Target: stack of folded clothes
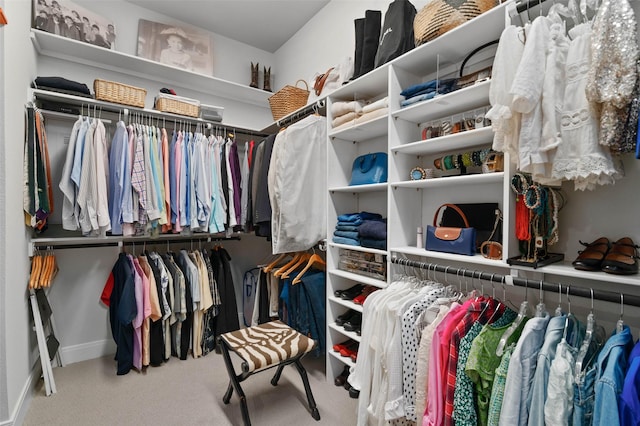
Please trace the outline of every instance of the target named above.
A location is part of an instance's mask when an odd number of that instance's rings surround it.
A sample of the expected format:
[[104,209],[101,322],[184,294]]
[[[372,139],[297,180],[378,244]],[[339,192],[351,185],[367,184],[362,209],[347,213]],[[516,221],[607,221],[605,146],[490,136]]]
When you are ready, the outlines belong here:
[[331,107],[333,119],[332,124],[333,129],[337,130],[366,122],[387,114],[389,110],[388,105],[388,96],[368,104],[361,101],[338,102],[334,102]]
[[371,248],[386,250],[387,246],[387,226],[386,219],[382,219],[378,220],[364,220],[358,229],[358,235],[361,246]]
[[404,89],[401,94],[406,99],[401,102],[401,107],[405,107],[425,100],[431,99],[437,95],[449,93],[457,89],[456,84],[458,79],[452,78],[448,79],[434,80],[414,85]]
[[380,214],[365,212],[364,211],[359,213],[351,213],[338,216],[338,221],[334,232],[333,239],[333,243],[356,246],[360,246],[359,231],[360,226],[366,221],[382,220],[382,216]]

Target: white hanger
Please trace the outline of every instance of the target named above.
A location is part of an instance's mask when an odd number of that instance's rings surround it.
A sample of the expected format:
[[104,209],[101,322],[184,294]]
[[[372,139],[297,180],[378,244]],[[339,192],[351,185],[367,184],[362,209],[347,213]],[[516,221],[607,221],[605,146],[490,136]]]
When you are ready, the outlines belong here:
[[536,317],[541,317],[545,316],[546,312],[546,307],[544,301],[543,285],[543,281],[541,279],[540,281],[540,291],[539,296],[540,294],[539,302],[536,306],[535,318]]
[[624,314],[624,295],[620,292],[621,306],[620,317],[616,325],[616,334],[617,334],[621,333],[624,329],[623,312]]
[[525,300],[521,303],[519,312],[517,317],[505,331],[502,336],[498,344],[496,351],[496,356],[502,356],[508,340],[511,336],[516,330],[522,322],[526,316],[528,309],[528,282],[529,281],[525,280]]
[[595,317],[593,313],[593,289],[590,289],[591,293],[591,310],[587,317],[587,325],[586,329],[585,336],[581,345],[578,353],[576,359],[574,371],[575,380],[576,384],[580,384],[583,378],[581,373],[583,368],[584,360],[586,356],[592,341],[595,327]]

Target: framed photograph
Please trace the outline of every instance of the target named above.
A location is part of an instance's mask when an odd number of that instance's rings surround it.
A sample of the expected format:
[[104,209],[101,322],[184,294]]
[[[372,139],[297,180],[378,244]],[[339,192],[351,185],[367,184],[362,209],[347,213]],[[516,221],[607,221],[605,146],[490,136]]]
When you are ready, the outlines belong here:
[[37,29],[80,41],[115,50],[116,46],[116,35],[114,23],[103,17],[67,0],[34,0],[33,14],[34,13],[33,27]]
[[213,75],[212,43],[210,34],[204,31],[163,24],[140,19],[138,33],[137,56],[152,60],[179,68],[207,75]]

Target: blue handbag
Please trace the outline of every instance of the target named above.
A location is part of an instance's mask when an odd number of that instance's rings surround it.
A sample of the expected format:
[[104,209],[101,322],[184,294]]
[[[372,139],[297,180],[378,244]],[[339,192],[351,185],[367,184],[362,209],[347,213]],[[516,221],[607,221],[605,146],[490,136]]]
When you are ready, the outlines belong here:
[[[427,250],[472,256],[476,254],[476,229],[469,226],[469,222],[460,208],[453,204],[444,204],[439,207],[434,216],[433,225],[428,225],[425,245],[425,249]],[[443,227],[437,225],[438,214],[443,207],[451,208],[458,213],[463,220],[465,228],[453,227]]]
[[387,182],[388,167],[387,164],[387,154],[382,152],[377,152],[359,156],[353,161],[350,186],[357,185],[371,184]]

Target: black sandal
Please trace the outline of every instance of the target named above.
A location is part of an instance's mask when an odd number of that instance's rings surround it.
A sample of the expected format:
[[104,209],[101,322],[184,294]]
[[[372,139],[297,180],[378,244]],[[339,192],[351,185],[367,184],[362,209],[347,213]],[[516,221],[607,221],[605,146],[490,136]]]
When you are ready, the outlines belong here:
[[609,251],[610,243],[609,239],[605,237],[601,237],[591,243],[578,242],[586,247],[584,250],[578,252],[579,254],[577,258],[572,263],[575,269],[589,271],[598,271],[602,269],[602,264]]
[[607,273],[621,275],[630,275],[638,273],[638,249],[640,246],[634,244],[633,240],[629,237],[625,237],[613,243],[611,248],[605,257],[602,263],[602,270]]

